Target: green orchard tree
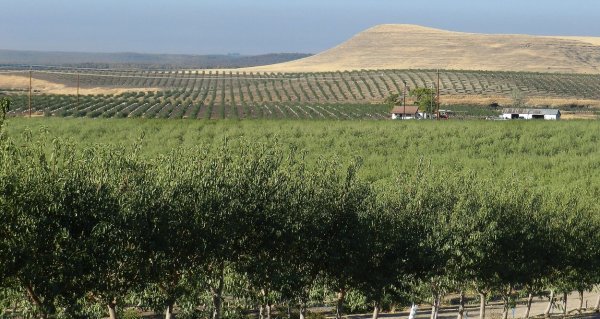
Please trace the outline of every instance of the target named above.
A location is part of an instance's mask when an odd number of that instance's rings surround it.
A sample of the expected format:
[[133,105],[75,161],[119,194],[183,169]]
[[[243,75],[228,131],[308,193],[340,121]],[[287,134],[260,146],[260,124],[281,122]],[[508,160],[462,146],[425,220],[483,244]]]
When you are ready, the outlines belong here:
[[10,109],[11,100],[7,98],[3,97],[1,98],[0,99],[0,133],[1,133],[4,123],[6,116],[6,115]]
[[357,289],[366,296],[367,300],[373,303],[373,319],[377,319],[382,309],[382,302],[385,297],[390,298],[395,301],[405,303],[407,297],[410,293],[410,285],[416,276],[417,270],[415,266],[418,262],[417,256],[419,245],[420,229],[417,224],[418,218],[405,208],[403,201],[405,194],[396,192],[397,188],[394,184],[392,187],[382,185],[380,188],[367,190],[370,197],[367,201],[365,209],[360,214],[360,226],[365,230],[366,250],[365,258],[361,263],[361,270],[357,273],[355,281]]
[[185,294],[190,293],[190,287],[187,283],[198,275],[198,270],[202,268],[207,259],[207,252],[206,225],[203,219],[203,214],[195,211],[198,207],[202,207],[195,183],[203,181],[194,163],[198,158],[192,157],[192,163],[184,150],[161,158],[152,164],[154,172],[150,174],[148,189],[138,195],[136,206],[140,206],[143,222],[139,226],[145,234],[142,236],[148,258],[148,266],[149,282],[157,287],[159,294],[159,299],[162,300],[165,308],[165,319],[170,319],[173,315],[173,308],[177,300]]
[[1,232],[6,235],[2,251],[8,255],[2,278],[12,277],[26,293],[39,316],[43,318],[60,313],[70,317],[77,317],[81,312],[78,301],[87,291],[90,276],[95,270],[96,262],[93,249],[96,244],[92,239],[92,234],[98,224],[102,211],[115,207],[115,201],[106,183],[88,170],[91,161],[89,157],[76,152],[57,141],[48,156],[40,145],[34,144],[30,146],[2,150],[5,157],[3,169],[5,175],[10,184],[4,184],[1,201],[4,224]]
[[264,152],[258,152],[254,154],[246,154],[244,163],[237,178],[239,182],[238,193],[241,218],[247,226],[243,249],[239,251],[240,257],[235,266],[240,272],[245,273],[253,289],[260,292],[260,317],[271,319],[274,298],[287,279],[285,275],[285,265],[290,240],[285,217],[289,209],[287,202],[289,201],[286,183],[287,178],[280,169],[283,160],[280,151],[271,152],[265,148]]
[[321,243],[322,264],[324,273],[330,283],[337,291],[336,318],[341,318],[347,290],[356,287],[355,279],[361,272],[360,260],[364,260],[368,247],[365,238],[366,231],[361,225],[360,215],[366,210],[369,197],[368,188],[357,178],[358,163],[351,163],[344,174],[336,174],[336,166],[331,166],[333,171],[325,171],[321,172],[324,176],[328,176],[327,185],[325,190],[322,210],[323,214],[320,220],[323,224]]
[[195,211],[197,220],[203,220],[207,225],[206,229],[207,233],[206,249],[210,252],[207,256],[200,272],[206,276],[206,282],[212,301],[212,319],[220,319],[223,308],[223,294],[226,282],[226,271],[237,259],[239,250],[242,246],[240,240],[244,235],[245,224],[240,220],[240,206],[238,198],[238,182],[235,177],[239,175],[240,161],[235,162],[225,149],[221,149],[211,158],[207,158],[200,167],[202,178],[202,182],[196,185],[197,192],[202,198],[200,205]]
[[109,317],[113,319],[117,317],[117,305],[122,304],[124,297],[132,291],[140,291],[147,278],[144,272],[143,237],[144,229],[139,229],[143,222],[138,212],[137,199],[141,195],[147,194],[148,184],[147,173],[149,169],[148,164],[139,157],[139,145],[135,145],[134,150],[121,148],[104,148],[94,150],[100,159],[90,170],[94,169],[94,174],[106,180],[114,197],[117,201],[116,205],[106,207],[99,216],[99,222],[92,234],[92,239],[95,244],[93,252],[96,264],[89,288],[90,295],[98,302],[108,308]]
[[451,278],[446,265],[448,257],[445,251],[445,246],[449,240],[446,225],[443,221],[452,209],[453,201],[453,193],[447,181],[452,181],[443,172],[432,169],[430,165],[420,162],[412,173],[402,176],[405,180],[401,196],[406,197],[405,208],[411,216],[416,216],[420,219],[417,223],[413,223],[417,229],[417,238],[418,252],[414,253],[415,259],[412,263],[418,267],[412,270],[418,280],[417,294],[424,300],[428,300],[432,303],[431,319],[437,318],[443,296],[451,287]]
[[400,94],[396,93],[393,93],[389,95],[384,99],[384,104],[388,105],[391,108],[401,104],[402,100],[402,98]]
[[437,106],[435,99],[435,91],[431,88],[415,88],[410,91],[409,95],[415,99],[415,104],[419,106],[419,110],[430,115],[434,113]]
[[476,273],[478,269],[478,262],[477,258],[488,243],[482,241],[482,228],[485,227],[485,222],[478,213],[482,200],[481,192],[477,191],[483,186],[476,182],[472,173],[456,176],[452,174],[445,173],[445,183],[450,190],[444,193],[446,198],[442,199],[453,207],[439,210],[440,215],[436,224],[440,226],[438,238],[442,240],[439,244],[441,256],[447,260],[445,268],[450,286],[459,292],[459,299],[458,318],[463,319],[465,306],[465,292],[473,287],[473,283],[476,279]]
[[293,169],[286,169],[290,174],[286,191],[288,200],[289,210],[286,214],[287,230],[291,236],[284,261],[286,262],[284,269],[289,282],[279,289],[282,297],[290,302],[295,301],[298,305],[300,318],[304,319],[307,314],[307,305],[311,298],[311,292],[316,282],[321,282],[326,269],[322,262],[328,258],[326,247],[330,244],[324,238],[329,230],[333,227],[330,210],[339,193],[339,182],[342,178],[339,166],[333,159],[320,159],[313,169],[308,169],[302,158],[304,154],[291,157]]
[[551,286],[558,292],[563,293],[563,301],[562,310],[564,315],[569,311],[566,307],[568,293],[576,290],[580,296],[580,304],[576,310],[581,313],[583,309],[583,293],[592,289],[597,282],[598,248],[590,244],[590,239],[597,238],[600,230],[595,220],[594,202],[582,190],[572,189],[567,192],[558,192],[548,199],[552,206],[556,220],[555,229],[555,238],[558,242],[558,249],[555,250],[555,254],[560,257],[555,264],[555,268],[549,279]]

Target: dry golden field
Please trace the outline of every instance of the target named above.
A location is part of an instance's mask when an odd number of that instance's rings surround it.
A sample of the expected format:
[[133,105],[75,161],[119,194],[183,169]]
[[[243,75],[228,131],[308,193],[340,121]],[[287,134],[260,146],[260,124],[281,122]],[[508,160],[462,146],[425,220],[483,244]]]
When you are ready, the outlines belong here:
[[590,37],[581,37],[481,34],[454,32],[412,25],[379,25],[360,33],[338,46],[314,56],[290,62],[261,67],[248,68],[248,70],[271,72],[323,72],[368,69],[429,69],[545,72],[580,73],[596,74],[600,73],[600,38]]

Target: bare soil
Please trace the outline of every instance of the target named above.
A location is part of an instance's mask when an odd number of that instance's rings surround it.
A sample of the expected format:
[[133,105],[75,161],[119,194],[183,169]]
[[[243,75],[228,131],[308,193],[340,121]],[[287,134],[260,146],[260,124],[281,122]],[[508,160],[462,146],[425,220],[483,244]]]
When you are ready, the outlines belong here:
[[[77,94],[77,88],[63,84],[33,78],[32,81],[32,87],[35,92],[50,94]],[[112,88],[96,87],[94,88],[80,88],[79,93],[81,95],[90,95],[107,94],[105,95],[119,94],[129,92],[152,91],[159,91],[155,88]],[[28,76],[0,74],[0,88],[10,89],[29,90],[29,78]]]

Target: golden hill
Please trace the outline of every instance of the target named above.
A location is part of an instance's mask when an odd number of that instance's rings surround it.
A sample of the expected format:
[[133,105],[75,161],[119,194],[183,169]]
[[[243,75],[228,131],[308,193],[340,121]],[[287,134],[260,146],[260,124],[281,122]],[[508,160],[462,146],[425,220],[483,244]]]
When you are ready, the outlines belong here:
[[314,56],[290,62],[259,67],[250,68],[246,70],[273,72],[315,72],[372,69],[431,69],[509,71],[578,73],[600,73],[600,37],[577,37],[482,34],[454,32],[412,25],[379,25],[360,33],[338,46]]

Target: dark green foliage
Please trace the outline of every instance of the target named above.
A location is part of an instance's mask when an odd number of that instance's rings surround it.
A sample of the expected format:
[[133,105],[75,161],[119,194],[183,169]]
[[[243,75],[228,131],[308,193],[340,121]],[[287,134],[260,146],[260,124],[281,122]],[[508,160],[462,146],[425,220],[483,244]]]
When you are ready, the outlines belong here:
[[[352,127],[334,122],[323,122],[307,128],[285,126],[283,121],[256,128],[207,121],[194,128],[204,139],[189,138],[168,126],[168,133],[180,147],[148,156],[144,150],[154,137],[147,136],[128,146],[81,146],[53,139],[51,127],[34,132],[24,129],[15,138],[11,120],[7,138],[0,139],[0,311],[14,304],[22,315],[84,318],[104,316],[108,305],[162,311],[175,305],[180,317],[237,316],[259,307],[265,311],[337,301],[340,311],[363,311],[395,305],[403,306],[432,296],[465,289],[485,289],[501,296],[507,308],[514,299],[513,289],[532,291],[546,286],[562,291],[588,289],[599,282],[600,251],[592,243],[600,242],[596,155],[597,124],[592,122],[554,123],[554,129],[542,123],[525,124],[472,122],[486,128],[487,137],[463,124],[403,124],[400,152],[406,167],[390,152],[382,155],[395,166],[393,172],[374,173],[379,162],[368,154],[390,150],[386,127]],[[95,142],[101,141],[103,132],[89,133],[90,126],[62,126],[72,136],[93,136]],[[160,132],[155,123],[191,123],[183,121],[135,121],[151,134]],[[583,178],[580,172],[563,172],[570,164],[588,168]],[[344,147],[349,142],[361,146],[364,158]],[[560,157],[577,155],[581,164],[563,163]],[[70,123],[96,123],[100,120],[72,119]],[[312,140],[319,140],[319,154],[309,147]],[[115,139],[116,127],[102,128]],[[407,145],[427,139],[426,143],[414,149]],[[389,122],[388,129],[398,133],[398,124]],[[230,139],[214,133],[226,131]],[[531,147],[539,139],[544,145]]]
[[415,99],[415,105],[418,105],[420,111],[431,114],[435,111],[437,107],[434,94],[436,94],[432,88],[415,88],[410,91],[410,96]]

